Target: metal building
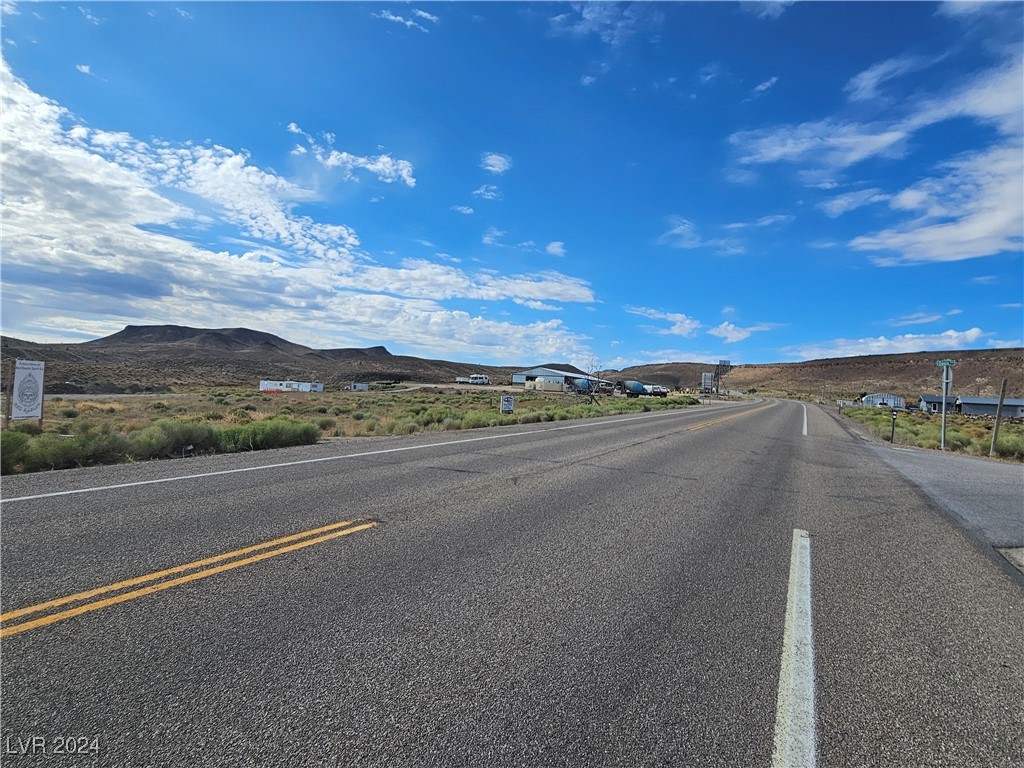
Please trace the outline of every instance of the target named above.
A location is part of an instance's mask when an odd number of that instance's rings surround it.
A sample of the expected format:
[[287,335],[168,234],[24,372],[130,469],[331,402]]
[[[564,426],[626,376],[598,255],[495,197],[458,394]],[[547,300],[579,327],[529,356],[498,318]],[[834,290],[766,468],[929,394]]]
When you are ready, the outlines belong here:
[[861,405],[869,407],[876,407],[905,408],[905,398],[891,393],[875,393],[866,395],[861,400]]

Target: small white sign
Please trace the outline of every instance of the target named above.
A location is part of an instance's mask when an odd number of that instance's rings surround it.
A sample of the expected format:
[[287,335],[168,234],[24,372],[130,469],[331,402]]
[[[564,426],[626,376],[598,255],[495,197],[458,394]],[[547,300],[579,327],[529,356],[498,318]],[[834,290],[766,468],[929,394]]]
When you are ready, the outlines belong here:
[[42,419],[44,373],[45,363],[41,361],[32,361],[17,359],[15,365],[15,372],[11,400],[11,419]]
[[512,414],[514,411],[514,396],[510,395],[503,395],[501,398],[501,413],[506,414]]

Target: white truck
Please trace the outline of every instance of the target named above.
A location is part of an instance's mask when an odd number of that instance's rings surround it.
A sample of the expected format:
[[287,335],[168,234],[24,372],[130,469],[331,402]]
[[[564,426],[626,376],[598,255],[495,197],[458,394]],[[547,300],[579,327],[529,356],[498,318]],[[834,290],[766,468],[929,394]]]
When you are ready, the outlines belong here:
[[482,374],[473,374],[468,377],[456,377],[455,383],[458,384],[481,385],[489,385],[491,382],[489,376]]

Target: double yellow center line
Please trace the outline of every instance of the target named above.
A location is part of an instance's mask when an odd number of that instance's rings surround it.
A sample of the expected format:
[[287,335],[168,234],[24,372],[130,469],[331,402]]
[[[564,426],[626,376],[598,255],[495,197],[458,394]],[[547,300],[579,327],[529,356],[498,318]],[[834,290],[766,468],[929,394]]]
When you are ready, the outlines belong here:
[[[372,528],[378,522],[357,520],[340,522],[283,537],[86,591],[0,614],[0,638],[6,637],[171,588],[343,536]],[[12,624],[8,622],[36,613],[45,614],[36,618]],[[76,603],[73,607],[54,610]],[[135,589],[129,589],[143,584],[148,585]]]
[[766,404],[753,409],[731,414],[707,421],[698,423],[687,427],[685,431],[697,431],[703,429],[754,413],[772,407],[775,403]]

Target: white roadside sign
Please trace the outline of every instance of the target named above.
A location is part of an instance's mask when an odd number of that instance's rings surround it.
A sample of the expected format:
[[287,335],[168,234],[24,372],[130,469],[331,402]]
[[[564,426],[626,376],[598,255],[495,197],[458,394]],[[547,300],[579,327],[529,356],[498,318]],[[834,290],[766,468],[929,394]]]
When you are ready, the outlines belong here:
[[15,370],[11,396],[10,419],[42,419],[44,371],[45,363],[41,361],[33,361],[17,359],[15,365]]

